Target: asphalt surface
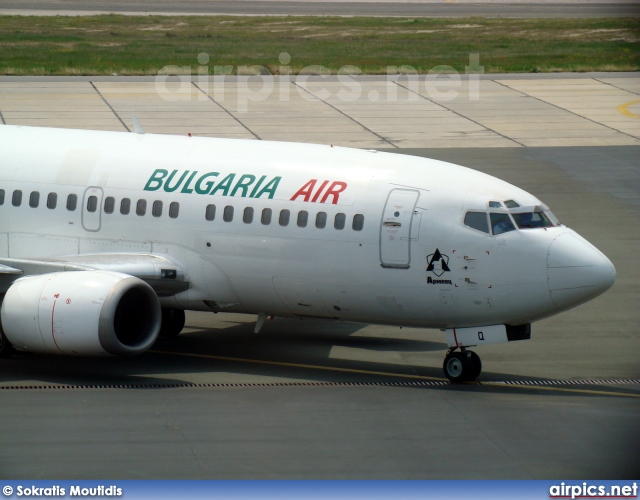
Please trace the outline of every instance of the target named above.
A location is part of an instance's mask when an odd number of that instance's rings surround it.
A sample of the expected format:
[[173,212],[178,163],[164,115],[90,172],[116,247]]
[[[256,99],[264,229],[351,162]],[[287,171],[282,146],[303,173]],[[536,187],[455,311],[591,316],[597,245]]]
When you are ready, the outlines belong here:
[[605,295],[573,310],[534,324],[532,340],[478,349],[484,368],[478,384],[448,385],[440,369],[447,345],[438,331],[276,318],[258,335],[252,333],[254,317],[189,313],[186,330],[176,340],[159,342],[152,352],[133,358],[100,359],[18,356],[1,362],[0,389],[0,478],[37,479],[159,479],[284,478],[433,479],[620,479],[637,477],[640,440],[637,418],[640,407],[639,322],[640,284],[637,271],[637,250],[640,246],[640,175],[638,146],[545,148],[455,148],[401,151],[454,161],[506,179],[541,197],[562,220],[603,250],[617,267],[617,283]]
[[362,2],[336,1],[332,2],[310,1],[222,1],[213,0],[161,1],[151,0],[119,1],[97,0],[1,0],[0,13],[11,13],[47,15],[63,14],[84,15],[95,13],[160,14],[175,15],[193,14],[200,15],[307,15],[428,17],[520,17],[525,18],[544,17],[623,17],[640,15],[640,5],[634,2],[501,2],[448,2],[444,1],[404,2],[391,1],[381,2]]

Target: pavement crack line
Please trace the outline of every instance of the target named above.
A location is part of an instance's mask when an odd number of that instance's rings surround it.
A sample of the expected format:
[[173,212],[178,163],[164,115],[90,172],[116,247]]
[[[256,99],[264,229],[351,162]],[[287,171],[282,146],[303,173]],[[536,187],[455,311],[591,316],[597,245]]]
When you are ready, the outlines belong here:
[[515,143],[522,147],[526,147],[524,144],[497,131],[475,120],[456,111],[417,92],[404,85],[397,81],[394,81],[393,83],[422,98],[436,105],[441,107],[462,118],[478,125],[484,129],[492,132],[503,138]]
[[217,101],[209,94],[199,87],[195,82],[191,82],[194,87],[200,92],[204,95],[213,103],[223,110],[225,112],[234,120],[257,139],[257,140],[261,140],[261,138],[234,115],[225,107]]
[[113,113],[126,130],[128,132],[132,132],[115,110],[106,99],[95,85],[93,81],[89,82],[96,92]]
[[384,137],[369,128],[354,118],[344,112],[338,108],[327,101],[319,97],[309,90],[303,86],[299,85],[296,81],[290,82],[300,89],[319,100],[339,113],[351,121],[355,123],[371,134],[374,135],[394,148],[398,148],[398,146]]
[[494,82],[505,87],[517,92],[525,96],[529,97],[542,103],[544,103],[555,108],[571,114],[582,119],[590,122],[613,131],[631,138],[638,141],[638,137],[632,135],[621,131],[617,129],[599,122],[577,113],[568,109],[564,108],[540,98],[531,95],[495,80]]
[[593,78],[593,80],[597,81],[602,84],[610,86],[618,90],[620,90],[632,94],[640,96],[640,93],[636,92],[620,87],[609,82],[606,82],[597,78]]

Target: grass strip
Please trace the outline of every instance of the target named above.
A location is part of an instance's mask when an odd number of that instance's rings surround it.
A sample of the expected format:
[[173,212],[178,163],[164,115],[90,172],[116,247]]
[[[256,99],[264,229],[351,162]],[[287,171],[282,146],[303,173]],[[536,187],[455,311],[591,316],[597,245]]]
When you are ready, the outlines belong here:
[[386,74],[389,67],[409,66],[420,73],[462,71],[470,64],[470,54],[477,54],[485,73],[522,72],[640,71],[640,18],[568,19],[501,19],[471,18],[467,19],[327,17],[263,17],[195,16],[189,17],[98,15],[86,17],[64,17],[0,16],[0,75],[154,75],[160,72],[177,72],[239,73],[238,67],[260,66],[267,69],[254,68],[245,72],[291,73],[328,71],[334,74],[341,68],[350,74],[357,68],[364,74]]

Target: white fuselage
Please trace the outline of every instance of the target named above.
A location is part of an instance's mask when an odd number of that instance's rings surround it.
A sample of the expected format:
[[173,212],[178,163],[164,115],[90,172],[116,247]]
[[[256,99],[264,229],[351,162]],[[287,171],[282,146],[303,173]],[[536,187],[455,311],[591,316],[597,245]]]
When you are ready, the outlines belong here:
[[[1,126],[0,131],[0,189],[5,193],[0,209],[0,259],[61,260],[109,254],[116,257],[147,254],[165,257],[182,266],[189,289],[160,298],[163,308],[336,318],[350,321],[443,328],[502,324],[519,325],[566,310],[599,294],[611,285],[616,273],[607,258],[565,225],[519,229],[496,235],[465,225],[468,212],[510,214],[503,202],[514,199],[520,207],[546,207],[532,195],[496,178],[456,165],[416,157],[317,145]],[[70,195],[78,196],[74,211],[66,206]],[[1,283],[4,292],[12,284],[9,275]]]

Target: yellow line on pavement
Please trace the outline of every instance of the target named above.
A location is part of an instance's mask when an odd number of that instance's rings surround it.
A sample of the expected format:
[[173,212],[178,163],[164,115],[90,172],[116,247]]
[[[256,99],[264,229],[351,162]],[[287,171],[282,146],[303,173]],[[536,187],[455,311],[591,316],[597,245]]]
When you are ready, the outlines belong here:
[[636,114],[632,112],[628,109],[629,107],[640,103],[640,100],[636,100],[634,101],[630,101],[630,102],[619,105],[616,109],[618,112],[626,116],[633,118],[640,119],[640,115]]
[[382,372],[344,368],[315,365],[293,363],[240,358],[222,356],[186,353],[159,351],[152,350],[153,353],[191,357],[229,361],[258,364],[320,370],[382,376],[435,381],[448,381],[444,378],[431,377],[416,375]]
[[601,395],[636,398],[640,398],[640,394],[625,393],[610,391],[603,391],[584,389],[574,389],[555,386],[545,386],[512,384],[507,384],[487,382],[481,382],[480,385],[484,386],[518,388],[533,390],[560,392],[575,393],[580,394]]
[[[429,381],[446,382],[447,378],[443,378],[406,374],[364,370],[295,363],[282,362],[212,355],[151,350],[150,353],[227,361],[246,363],[309,369],[338,372],[380,376]],[[610,391],[603,391],[584,389],[577,389],[565,388],[554,386],[550,387],[546,386],[511,384],[498,383],[494,382],[474,382],[467,385],[473,385],[508,388],[513,389],[523,389],[595,395],[601,395],[640,398],[640,394],[634,394]]]

